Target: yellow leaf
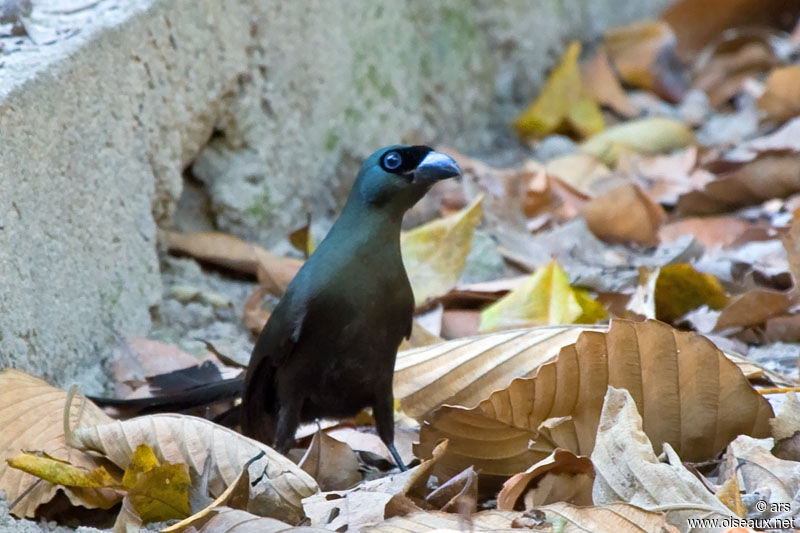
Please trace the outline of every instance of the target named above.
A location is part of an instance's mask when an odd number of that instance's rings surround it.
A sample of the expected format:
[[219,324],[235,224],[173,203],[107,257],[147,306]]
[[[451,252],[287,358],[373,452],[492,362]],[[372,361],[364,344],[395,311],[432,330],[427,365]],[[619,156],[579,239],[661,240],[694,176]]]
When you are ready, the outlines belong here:
[[316,244],[314,241],[310,231],[310,223],[307,223],[306,225],[290,233],[289,238],[291,244],[298,250],[303,253],[306,259],[316,250]]
[[589,293],[586,289],[577,288],[573,288],[574,295],[583,312],[574,322],[578,324],[593,324],[601,320],[605,319],[608,315],[605,309],[601,303],[591,297]]
[[190,515],[189,491],[191,482],[187,469],[183,464],[160,463],[151,448],[141,443],[135,450],[133,460],[123,477],[123,484],[128,491],[128,497],[134,509],[144,523],[157,522],[172,519],[183,519]]
[[738,483],[738,474],[734,473],[721,485],[716,494],[719,501],[740,517],[745,517],[746,513],[746,510],[741,497],[739,484]]
[[656,318],[670,323],[688,312],[702,305],[707,305],[713,309],[721,309],[727,304],[727,298],[723,288],[715,276],[697,271],[690,264],[676,264],[663,266],[656,281],[655,294]]
[[602,131],[604,127],[603,115],[599,107],[583,86],[577,61],[581,50],[580,44],[576,41],[570,44],[559,65],[552,73],[540,95],[529,107],[518,116],[513,126],[521,138],[539,138],[561,129],[572,129],[582,136],[588,136]]
[[539,269],[525,281],[522,285],[482,311],[479,331],[484,332],[501,329],[537,325],[549,325],[593,322],[606,315],[600,304],[592,299],[585,290],[571,288],[567,274],[554,260],[546,266]]
[[694,140],[694,136],[690,128],[681,122],[671,119],[660,117],[654,117],[625,122],[610,128],[590,138],[581,144],[581,150],[599,158],[606,164],[613,165],[621,153],[627,150],[648,154],[654,154],[664,152],[670,152],[687,146]]
[[131,464],[125,471],[122,482],[125,487],[129,489],[136,485],[140,475],[153,469],[159,466],[160,464],[152,449],[148,446],[144,444],[139,444],[135,450]]
[[90,470],[56,459],[45,454],[23,453],[6,460],[9,466],[18,469],[47,481],[55,485],[86,488],[108,488],[117,487],[119,484],[103,466]]
[[401,244],[403,259],[414,293],[416,305],[420,305],[430,298],[443,295],[455,286],[466,264],[466,258],[470,251],[474,232],[482,216],[482,203],[483,195],[479,195],[465,208],[449,216],[435,220],[404,233],[401,237]]

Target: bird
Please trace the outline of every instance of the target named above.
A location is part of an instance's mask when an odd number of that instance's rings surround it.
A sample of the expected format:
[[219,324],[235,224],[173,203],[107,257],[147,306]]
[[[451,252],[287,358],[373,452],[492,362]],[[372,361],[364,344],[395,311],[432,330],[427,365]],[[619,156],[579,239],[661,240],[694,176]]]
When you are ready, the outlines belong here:
[[295,276],[273,311],[254,345],[244,382],[240,418],[243,434],[272,446],[285,455],[292,446],[297,427],[302,423],[327,418],[339,419],[355,415],[366,406],[372,408],[378,435],[401,470],[407,469],[394,444],[394,405],[392,381],[398,345],[411,334],[414,296],[401,256],[400,233],[404,213],[423,197],[434,183],[460,175],[461,171],[454,159],[427,146],[392,145],[378,150],[364,160],[340,215],[326,236]]

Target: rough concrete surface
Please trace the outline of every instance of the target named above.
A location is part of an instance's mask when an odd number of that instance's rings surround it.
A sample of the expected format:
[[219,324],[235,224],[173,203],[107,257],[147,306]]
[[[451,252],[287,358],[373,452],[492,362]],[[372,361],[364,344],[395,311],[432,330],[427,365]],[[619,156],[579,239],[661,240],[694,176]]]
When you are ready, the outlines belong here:
[[119,334],[145,334],[161,294],[155,228],[169,225],[187,169],[204,184],[216,226],[270,246],[304,221],[307,213],[330,215],[343,200],[359,159],[381,145],[401,141],[442,142],[467,151],[485,150],[497,142],[511,114],[527,103],[568,39],[590,40],[605,27],[656,13],[667,0],[542,0],[534,3],[511,0],[415,0],[287,1],[270,0],[38,0],[24,22],[30,38],[0,38],[0,367],[15,366],[32,371],[62,385],[78,379],[87,387],[97,375],[95,363]]

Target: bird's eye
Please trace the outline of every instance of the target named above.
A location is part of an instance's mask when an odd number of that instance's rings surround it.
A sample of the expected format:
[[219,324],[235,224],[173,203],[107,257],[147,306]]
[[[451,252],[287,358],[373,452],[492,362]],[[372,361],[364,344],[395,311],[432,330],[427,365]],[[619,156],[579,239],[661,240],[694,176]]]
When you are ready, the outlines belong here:
[[386,154],[383,161],[384,167],[388,170],[394,170],[400,167],[402,163],[402,159],[399,153],[393,151]]

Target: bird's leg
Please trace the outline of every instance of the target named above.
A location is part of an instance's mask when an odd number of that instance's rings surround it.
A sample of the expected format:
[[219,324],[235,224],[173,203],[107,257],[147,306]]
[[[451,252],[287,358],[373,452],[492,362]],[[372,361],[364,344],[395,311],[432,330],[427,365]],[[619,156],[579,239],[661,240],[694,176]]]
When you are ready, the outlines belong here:
[[274,443],[274,448],[279,452],[284,455],[288,452],[294,442],[294,437],[299,424],[302,404],[302,400],[298,398],[289,396],[281,404],[279,410],[277,428]]
[[376,427],[378,435],[387,447],[395,461],[401,471],[406,471],[407,467],[402,460],[394,444],[394,422],[393,399],[391,392],[386,394],[380,395],[373,406],[373,412],[376,423]]

